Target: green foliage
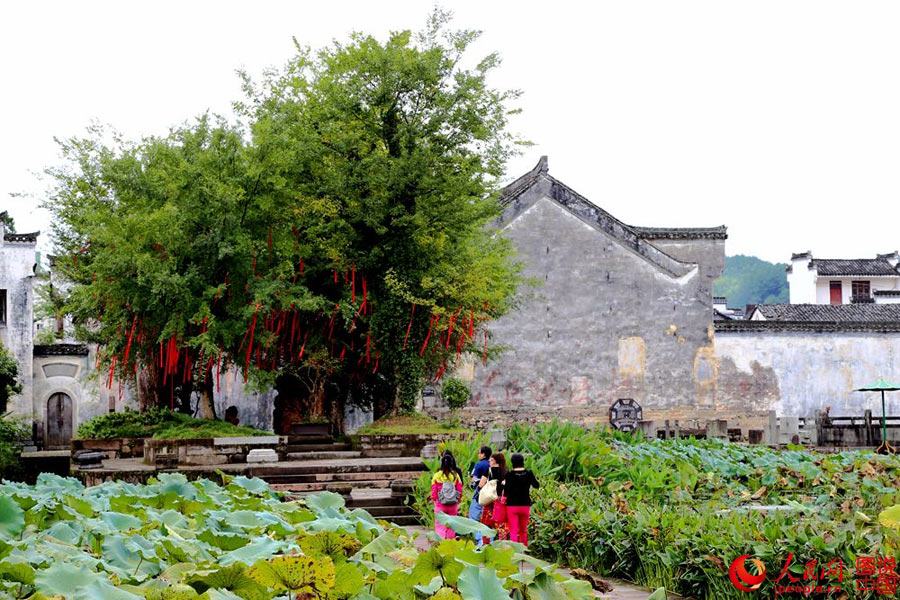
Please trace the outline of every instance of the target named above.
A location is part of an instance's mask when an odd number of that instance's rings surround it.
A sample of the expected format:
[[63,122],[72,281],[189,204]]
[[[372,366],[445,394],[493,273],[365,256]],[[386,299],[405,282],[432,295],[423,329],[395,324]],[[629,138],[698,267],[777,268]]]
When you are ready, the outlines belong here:
[[8,402],[10,398],[22,392],[22,385],[18,378],[18,362],[12,352],[0,343],[0,414],[5,413],[7,409]]
[[46,345],[51,345],[59,341],[64,335],[63,324],[66,311],[67,296],[59,286],[55,286],[49,274],[45,273],[38,277],[35,286],[36,301],[34,307],[34,315],[36,319],[51,319],[55,322],[52,327],[42,329],[35,337],[35,344]]
[[468,386],[460,379],[455,377],[451,377],[444,380],[441,389],[441,396],[447,403],[451,411],[455,411],[464,408],[468,402],[471,396],[471,392]]
[[83,423],[78,428],[77,437],[81,439],[101,439],[153,437],[159,439],[173,439],[270,435],[269,433],[245,426],[236,426],[228,422],[216,420],[198,419],[166,409],[153,409],[143,413],[127,410],[122,412],[101,414]]
[[9,215],[7,211],[3,211],[0,215],[0,221],[2,221],[5,227],[6,233],[16,233],[16,228],[15,223],[13,217]]
[[463,352],[483,352],[485,322],[509,311],[520,276],[509,241],[488,226],[500,214],[496,194],[505,164],[519,142],[505,130],[516,92],[492,89],[487,78],[500,61],[495,54],[473,63],[466,50],[479,38],[476,31],[448,31],[448,15],[436,11],[423,33],[395,32],[384,43],[362,33],[313,53],[301,47],[283,69],[271,69],[260,83],[244,77],[245,101],[237,103],[237,122],[207,115],[164,136],[130,142],[96,129],[85,139],[66,140],[60,145],[67,165],[48,171],[56,185],[44,204],[53,215],[53,240],[64,257],[56,267],[73,285],[68,303],[79,337],[101,344],[100,362],[121,378],[134,378],[135,364],[155,390],[155,405],[168,404],[172,387],[210,390],[214,371],[235,366],[259,384],[271,384],[280,373],[296,374],[311,382],[311,395],[320,399],[327,384],[366,392],[379,414],[412,408],[425,380],[437,378]]
[[785,269],[787,265],[783,263],[770,263],[751,256],[738,255],[726,257],[724,274],[715,281],[713,291],[714,295],[727,297],[728,307],[743,308],[746,304],[783,303],[789,302],[789,293]]
[[[422,459],[428,469],[415,481],[413,505],[419,513],[424,523],[429,527],[433,527],[435,515],[430,497],[432,475],[439,469],[443,452],[449,450],[455,458],[457,464],[464,473],[471,472],[478,459],[478,453],[481,447],[489,443],[489,435],[485,433],[479,433],[463,439],[451,439],[440,442],[437,447],[437,457],[429,459]],[[469,486],[464,484],[463,496],[460,501],[460,513],[464,512],[462,508],[473,500],[473,489]]]
[[[895,555],[900,545],[900,499],[895,474],[900,466],[900,457],[876,455],[863,451],[822,454],[800,450],[775,451],[765,447],[733,444],[720,440],[652,440],[602,429],[588,430],[570,423],[553,422],[535,426],[517,425],[507,430],[508,450],[526,454],[526,466],[535,470],[543,484],[533,494],[529,550],[544,558],[702,600],[737,600],[746,596],[731,585],[726,572],[734,557],[749,553],[773,570],[782,568],[789,553],[793,553],[801,575],[804,561],[815,560],[821,565],[841,559],[846,569],[853,567],[857,556]],[[416,485],[417,507],[426,519],[433,512],[425,485]],[[472,456],[482,442],[472,440],[466,449],[455,448],[458,456]],[[873,599],[845,584],[843,590],[852,600]],[[509,576],[524,584],[541,586],[539,581],[521,574]],[[767,581],[759,593],[771,595],[774,583]]]
[[[543,578],[539,596],[535,577],[519,578],[518,562],[535,560],[521,553],[521,545],[500,542],[486,552],[476,552],[472,543],[449,539],[422,553],[402,529],[376,522],[367,512],[345,510],[341,496],[325,493],[286,503],[262,481],[240,477],[231,479],[224,487],[207,480],[189,481],[181,474],[164,474],[145,486],[116,481],[85,489],[78,481],[42,474],[34,487],[18,483],[0,483],[0,598],[140,599],[171,600],[268,600],[289,598],[416,600],[435,594],[437,598],[499,598],[500,589],[508,597],[578,598],[577,582],[555,573],[553,565],[539,563]],[[220,542],[229,538],[241,538],[242,545]]]
[[10,417],[0,418],[0,477],[12,478],[21,472],[21,461],[19,457],[22,444],[30,438],[30,432],[19,420]]

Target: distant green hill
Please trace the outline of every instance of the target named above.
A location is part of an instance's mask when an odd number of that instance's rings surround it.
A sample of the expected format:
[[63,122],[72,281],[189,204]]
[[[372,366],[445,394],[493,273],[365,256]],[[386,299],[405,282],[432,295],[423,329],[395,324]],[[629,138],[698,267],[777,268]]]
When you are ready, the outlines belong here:
[[714,296],[725,296],[729,308],[743,308],[746,304],[785,303],[789,301],[788,287],[785,269],[787,265],[783,263],[771,263],[752,256],[738,255],[726,257],[724,275],[715,281],[713,290]]

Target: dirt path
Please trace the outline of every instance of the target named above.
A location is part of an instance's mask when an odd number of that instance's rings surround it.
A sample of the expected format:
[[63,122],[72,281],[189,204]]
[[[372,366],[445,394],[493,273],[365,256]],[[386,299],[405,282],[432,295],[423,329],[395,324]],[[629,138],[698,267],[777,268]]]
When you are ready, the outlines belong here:
[[[613,591],[606,593],[594,592],[595,597],[607,600],[647,600],[651,591],[635,585],[619,580],[604,578],[604,580],[613,586]],[[411,533],[420,533],[415,539],[416,546],[423,550],[428,550],[431,546],[431,542],[424,536],[430,530],[420,526],[405,526],[404,529]],[[669,600],[682,600],[679,596],[670,593],[668,596]],[[569,569],[559,568],[557,571],[564,574],[569,574]],[[526,569],[534,568],[529,565],[525,565]]]

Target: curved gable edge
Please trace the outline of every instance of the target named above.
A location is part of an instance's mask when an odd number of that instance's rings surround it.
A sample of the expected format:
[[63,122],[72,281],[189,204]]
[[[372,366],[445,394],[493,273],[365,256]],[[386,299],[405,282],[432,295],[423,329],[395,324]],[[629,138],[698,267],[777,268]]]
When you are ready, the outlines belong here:
[[547,173],[546,168],[546,158],[542,156],[542,160],[534,169],[505,188],[501,195],[502,213],[495,224],[498,229],[504,229],[542,198],[549,198],[575,216],[592,227],[607,234],[622,246],[650,263],[664,274],[680,284],[684,284],[699,271],[699,264],[692,262],[687,262],[676,259],[645,240],[636,231]]

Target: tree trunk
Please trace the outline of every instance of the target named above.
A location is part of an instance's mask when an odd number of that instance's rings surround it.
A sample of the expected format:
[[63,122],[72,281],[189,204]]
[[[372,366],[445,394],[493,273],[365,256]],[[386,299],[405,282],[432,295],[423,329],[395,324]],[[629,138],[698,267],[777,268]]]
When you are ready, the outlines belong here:
[[207,370],[205,378],[203,382],[199,387],[199,416],[203,419],[216,419],[214,400],[214,393],[212,369]]
[[161,384],[156,365],[152,363],[146,369],[139,368],[137,376],[137,392],[140,412],[144,412],[161,406],[160,396],[161,388]]

